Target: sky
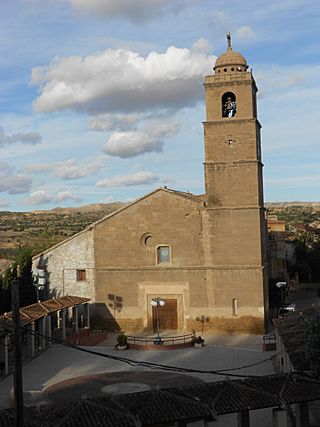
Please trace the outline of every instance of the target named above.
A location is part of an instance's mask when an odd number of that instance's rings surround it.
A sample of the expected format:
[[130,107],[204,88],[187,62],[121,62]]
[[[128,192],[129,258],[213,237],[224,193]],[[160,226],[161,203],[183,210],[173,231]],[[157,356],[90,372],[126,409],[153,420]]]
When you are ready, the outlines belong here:
[[265,201],[319,201],[320,171],[320,116],[316,102],[320,97],[320,66],[318,61],[320,48],[320,3],[316,0],[271,0],[267,2],[231,0],[109,0],[0,0],[0,210],[24,211],[118,201],[131,201],[161,186],[200,194],[204,192],[203,162],[204,76],[211,74],[216,58],[226,50],[226,32],[231,31],[233,50],[243,53],[252,71],[258,87],[258,114],[262,127]]

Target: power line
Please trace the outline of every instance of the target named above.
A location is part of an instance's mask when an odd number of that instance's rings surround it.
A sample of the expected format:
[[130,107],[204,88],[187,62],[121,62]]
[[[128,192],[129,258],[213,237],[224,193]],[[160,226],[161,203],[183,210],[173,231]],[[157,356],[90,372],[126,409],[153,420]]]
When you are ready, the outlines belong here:
[[[32,331],[27,328],[21,327],[29,333],[35,336],[44,337],[48,341],[52,342],[90,354],[101,357],[125,363],[131,366],[139,366],[146,367],[150,369],[157,369],[166,371],[177,372],[190,373],[209,374],[222,376],[226,376],[226,373],[231,371],[244,369],[246,368],[253,367],[271,360],[277,356],[272,354],[272,356],[256,362],[246,365],[227,369],[217,370],[202,370],[189,368],[185,368],[169,365],[160,364],[156,363],[143,361],[139,361],[119,356],[115,356],[87,349],[71,344],[59,339],[42,334],[37,331]],[[246,378],[260,378],[263,376],[257,375],[251,375],[228,373],[227,376]]]

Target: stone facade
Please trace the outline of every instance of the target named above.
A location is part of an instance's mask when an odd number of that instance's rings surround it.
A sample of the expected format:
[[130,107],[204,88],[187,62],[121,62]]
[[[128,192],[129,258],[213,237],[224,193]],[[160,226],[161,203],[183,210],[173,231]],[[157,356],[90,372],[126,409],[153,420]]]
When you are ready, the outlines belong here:
[[[260,135],[260,125],[256,116],[256,85],[242,55],[233,51],[229,44],[227,52],[217,59],[214,75],[205,78],[207,115],[204,127],[205,161],[205,194],[198,196],[164,188],[156,190],[114,213],[93,224],[86,230],[34,259],[34,266],[44,265],[49,275],[49,287],[57,293],[90,296],[95,305],[95,321],[97,326],[137,331],[154,327],[155,313],[150,300],[159,296],[168,303],[159,310],[162,327],[183,330],[200,329],[199,318],[204,315],[207,320],[206,327],[217,331],[263,333],[268,304],[266,248],[267,231],[263,203],[263,192]],[[78,283],[76,269],[86,270],[87,283]]]
[[[73,295],[90,298],[94,300],[95,295],[94,264],[94,254],[93,231],[88,229],[68,239],[61,243],[56,245],[43,253],[39,256],[35,257],[33,263],[33,268],[45,269],[46,273],[47,282],[49,293],[48,297],[59,297],[67,295]],[[80,277],[78,271],[85,271],[85,276]]]
[[284,221],[279,221],[276,215],[268,215],[268,259],[269,275],[269,279],[273,279],[283,281],[288,281],[288,277],[286,269],[287,250],[286,249],[286,232],[285,228],[286,222]]

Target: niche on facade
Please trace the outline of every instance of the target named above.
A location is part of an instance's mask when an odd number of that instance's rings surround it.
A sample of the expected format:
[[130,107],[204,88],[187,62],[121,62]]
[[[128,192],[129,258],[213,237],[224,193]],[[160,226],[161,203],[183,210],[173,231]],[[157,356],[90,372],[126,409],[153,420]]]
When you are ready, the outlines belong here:
[[148,232],[145,232],[140,238],[140,243],[142,247],[150,248],[154,246],[154,238],[152,233]]
[[235,116],[237,111],[236,96],[231,92],[226,92],[222,97],[222,117],[233,117]]

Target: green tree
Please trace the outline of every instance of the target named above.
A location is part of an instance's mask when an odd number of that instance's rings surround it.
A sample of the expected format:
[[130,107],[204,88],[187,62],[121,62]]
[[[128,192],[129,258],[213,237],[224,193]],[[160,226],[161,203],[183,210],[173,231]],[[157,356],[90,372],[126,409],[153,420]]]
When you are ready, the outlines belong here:
[[19,288],[20,292],[20,306],[22,307],[36,302],[36,291],[33,284],[32,271],[32,263],[31,248],[19,248],[15,256],[15,260],[11,268],[6,269],[1,282],[1,291],[0,295],[3,300],[3,305],[0,306],[3,311],[11,311],[11,284],[13,280],[17,279],[18,275],[18,265],[19,267],[20,276],[19,278],[20,284]]

